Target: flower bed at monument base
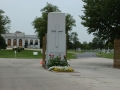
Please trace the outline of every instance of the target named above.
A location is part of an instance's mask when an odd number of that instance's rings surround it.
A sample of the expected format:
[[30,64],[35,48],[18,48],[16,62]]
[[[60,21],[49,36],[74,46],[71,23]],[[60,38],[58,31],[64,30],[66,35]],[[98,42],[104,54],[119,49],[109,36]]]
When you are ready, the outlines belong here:
[[51,68],[50,66],[48,70],[51,71],[64,72],[74,72],[74,69],[68,66],[52,66]]
[[[49,55],[50,57],[47,63],[47,67],[49,71],[63,72],[74,72],[73,68],[71,68],[67,61],[67,59],[65,55],[63,55],[63,56],[59,54],[59,56],[54,57],[54,55],[50,54]],[[62,57],[63,57],[63,58],[62,59]]]

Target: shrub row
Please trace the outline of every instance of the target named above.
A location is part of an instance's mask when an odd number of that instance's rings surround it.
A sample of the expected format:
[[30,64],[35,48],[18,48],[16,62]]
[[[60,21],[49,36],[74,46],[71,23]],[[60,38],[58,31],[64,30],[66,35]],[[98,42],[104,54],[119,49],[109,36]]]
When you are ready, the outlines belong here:
[[23,48],[17,47],[19,48],[13,48],[14,52],[15,50],[19,52],[20,52],[20,51],[25,49]]

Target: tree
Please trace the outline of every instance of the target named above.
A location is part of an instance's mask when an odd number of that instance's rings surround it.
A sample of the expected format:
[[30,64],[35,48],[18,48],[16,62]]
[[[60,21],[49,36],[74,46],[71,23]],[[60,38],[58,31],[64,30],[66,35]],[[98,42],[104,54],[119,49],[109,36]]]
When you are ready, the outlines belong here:
[[106,40],[106,42],[112,42],[113,44],[115,38],[116,39],[120,39],[120,15],[119,17],[120,13],[120,4],[119,0],[81,0],[86,4],[82,7],[84,8],[83,13],[84,11],[84,15],[80,16],[83,21],[80,23],[84,26],[89,28],[87,30],[89,34],[94,33],[92,34],[98,37],[103,40]]
[[74,17],[69,14],[67,14],[66,17],[66,28],[67,40],[67,46],[68,48],[66,49],[70,49],[74,47],[74,46],[70,39],[71,35],[72,34],[68,33],[72,31],[72,27],[77,25],[75,25],[75,20],[72,18]]
[[97,48],[101,49],[105,48],[105,42],[97,37],[94,37],[92,41],[92,49],[99,49]]
[[67,49],[73,49],[74,47],[73,48],[73,43],[70,37],[72,36],[68,33],[66,41],[67,43]]
[[74,19],[72,18],[74,17],[69,14],[67,14],[66,17],[66,34],[69,34],[67,33],[72,31],[72,27],[75,26],[77,25],[74,23],[76,23]]
[[98,48],[103,49],[105,48],[105,42],[104,41],[100,39],[98,42]]
[[9,25],[11,21],[10,20],[8,16],[3,15],[5,12],[4,11],[0,9],[0,34],[3,34],[9,32],[8,29],[9,31],[10,27]]
[[98,43],[99,39],[95,37],[94,37],[92,41],[93,49],[97,49],[98,47]]
[[77,47],[77,43],[80,41],[77,40],[79,40],[77,36],[78,36],[77,32],[72,32],[71,34],[71,38],[70,36],[72,43],[73,41],[74,48],[76,52]]
[[3,15],[5,12],[4,11],[0,9],[0,49],[6,49],[7,46],[4,39],[1,35],[2,34],[4,34],[10,31],[8,31],[10,27],[9,25],[11,21],[10,20],[8,17],[8,16]]
[[89,42],[88,45],[90,49],[94,49],[93,48],[92,42]]
[[84,46],[81,42],[80,45],[81,50],[84,50]]
[[67,49],[73,49],[74,47],[73,43],[72,42],[68,42]]
[[109,49],[107,48],[112,49],[114,48],[114,47],[113,43],[109,42],[107,43],[109,44],[105,44],[105,49]]
[[51,12],[60,12],[60,11],[57,6],[55,6],[51,4],[47,3],[47,5],[39,11],[43,12],[42,13],[42,16],[40,17],[36,17],[32,23],[32,24],[34,28],[36,33],[37,33],[39,40],[40,38],[40,43],[41,45],[39,46],[42,46],[42,42],[43,40],[42,39],[45,35],[47,32],[47,27],[48,13]]
[[81,43],[78,41],[76,41],[76,48],[80,48],[81,47]]
[[83,44],[83,49],[85,50],[89,50],[90,48],[86,41],[84,41]]
[[[42,46],[42,39],[45,35],[47,32],[47,27],[48,13],[51,12],[61,12],[58,7],[53,5],[49,3],[47,3],[47,5],[43,8],[41,9],[42,15],[41,17],[36,17],[32,23],[33,27],[34,27],[35,31],[37,34],[41,42],[40,43],[41,45],[39,46]],[[71,31],[73,26],[75,26],[75,21],[71,15],[69,14],[67,14],[66,17],[66,32],[68,36],[68,31],[69,33]],[[69,42],[66,44],[69,45]],[[69,37],[69,36],[66,37],[68,37],[67,40]]]
[[108,44],[109,49],[113,49],[114,47],[114,46],[110,41]]
[[4,39],[0,34],[0,51],[2,49],[6,49],[7,46],[5,40]]

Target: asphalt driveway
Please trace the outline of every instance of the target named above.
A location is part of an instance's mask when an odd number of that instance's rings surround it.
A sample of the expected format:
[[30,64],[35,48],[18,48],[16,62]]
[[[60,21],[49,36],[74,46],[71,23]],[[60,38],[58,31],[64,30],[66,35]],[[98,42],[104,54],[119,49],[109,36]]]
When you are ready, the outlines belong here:
[[92,52],[85,52],[81,54],[77,53],[76,56],[78,59],[81,58],[96,58],[96,56],[97,58],[96,53]]
[[87,58],[73,59],[68,63],[70,64],[73,69],[74,67],[75,72],[71,73],[55,72],[51,72],[47,70],[42,68],[39,62],[42,60],[36,59],[6,59],[0,58],[0,90],[120,90],[120,69],[117,69],[112,67],[113,63],[113,60],[111,59],[100,58],[94,57],[95,58],[91,57]]

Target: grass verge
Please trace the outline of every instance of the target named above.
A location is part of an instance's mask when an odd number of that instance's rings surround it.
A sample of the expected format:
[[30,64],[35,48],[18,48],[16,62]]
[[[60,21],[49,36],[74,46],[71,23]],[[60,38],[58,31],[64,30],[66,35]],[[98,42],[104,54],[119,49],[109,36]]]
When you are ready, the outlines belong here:
[[114,58],[114,54],[112,53],[98,53],[97,56],[99,57],[112,59]]
[[[42,55],[40,51],[32,50],[21,50],[20,52],[16,52],[16,58],[26,58],[24,59],[29,58],[27,59],[32,58],[38,59],[36,58],[42,58]],[[15,58],[15,54],[13,50],[0,50],[0,58]],[[33,53],[34,52],[38,52],[38,55],[34,56]]]
[[[35,50],[23,50],[20,52],[16,52],[16,58],[20,58],[29,59],[41,59],[42,57],[41,51]],[[15,54],[13,50],[0,50],[0,58],[15,58]],[[75,55],[73,53],[69,53],[68,51],[67,56],[67,58],[70,59],[75,59]],[[34,56],[33,53],[34,52],[38,52],[38,55]]]

